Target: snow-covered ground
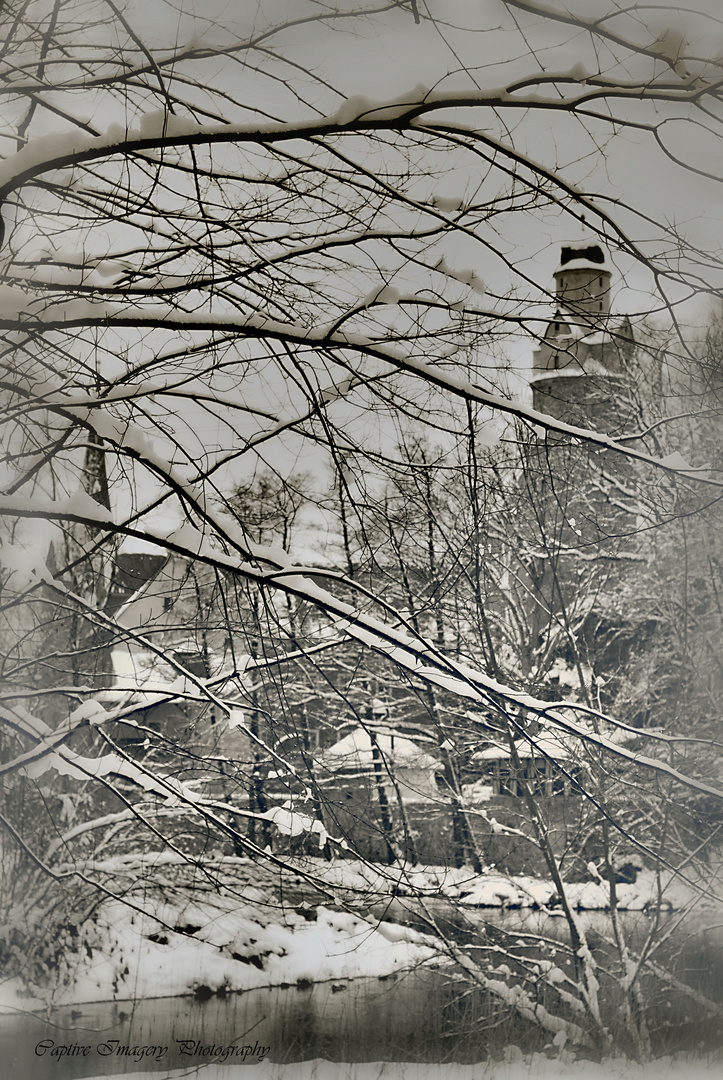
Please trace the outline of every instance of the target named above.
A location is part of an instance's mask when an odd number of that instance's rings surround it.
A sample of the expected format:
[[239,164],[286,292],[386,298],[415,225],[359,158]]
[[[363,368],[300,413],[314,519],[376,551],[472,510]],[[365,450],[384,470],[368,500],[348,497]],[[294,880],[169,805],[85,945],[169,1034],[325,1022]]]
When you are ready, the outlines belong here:
[[[252,1080],[719,1080],[723,1072],[723,1062],[714,1060],[704,1061],[687,1057],[664,1057],[645,1065],[638,1065],[621,1058],[611,1058],[599,1063],[549,1058],[539,1054],[524,1057],[513,1052],[505,1062],[488,1061],[473,1065],[408,1063],[401,1062],[345,1063],[317,1060],[279,1065],[265,1060],[253,1067]],[[204,1064],[194,1068],[151,1074],[158,1080],[194,1080],[200,1076],[205,1080],[235,1080],[243,1067],[224,1065]],[[125,1080],[149,1080],[148,1072],[125,1074]],[[106,1080],[99,1077],[92,1080]]]
[[[192,870],[169,852],[118,858],[102,869],[135,884],[122,900],[107,900],[75,934],[55,978],[22,984],[19,979],[0,981],[0,1012],[21,1014],[93,1002],[134,1001],[194,994],[201,998],[254,988],[332,982],[374,977],[383,979],[419,966],[450,964],[431,935],[386,919],[385,903],[400,903],[412,910],[426,899],[458,902],[466,907],[521,908],[523,917],[555,900],[550,883],[523,876],[475,875],[464,869],[377,866],[357,861],[289,860],[289,869],[272,890],[258,867],[245,860],[220,857],[215,866],[216,881],[202,874],[183,879]],[[575,1057],[579,1048],[554,1041],[557,1056],[523,1055],[516,1046],[507,1046],[504,1060],[471,1065],[403,1063],[333,1063],[321,1060],[281,1064],[262,1059],[253,1064],[256,1080],[655,1080],[716,1080],[723,1075],[723,1059],[663,1057],[644,1067],[616,1057],[597,1063]],[[152,1075],[161,1080],[235,1080],[238,1062],[205,1059],[182,1069],[162,1069]],[[657,897],[656,877],[643,871],[634,884],[618,886],[622,906],[638,911]],[[608,902],[608,888],[599,880],[570,885],[572,902],[582,910],[598,910]],[[677,907],[691,898],[691,888],[673,883],[666,896]],[[325,892],[308,890],[309,899],[302,899],[304,875],[312,875]],[[148,1080],[148,1071],[123,1073],[127,1080]],[[349,902],[353,910],[337,910]]]
[[211,893],[192,901],[145,900],[146,915],[115,900],[102,905],[95,921],[82,927],[75,950],[67,956],[59,984],[23,986],[17,978],[0,984],[0,1011],[29,1010],[46,1005],[58,1006],[94,1002],[248,990],[256,987],[388,975],[406,970],[437,955],[431,939],[413,929],[319,906],[309,909],[272,905],[262,896],[249,897],[241,906],[238,897]]
[[[320,859],[290,860],[291,867],[322,880],[327,899],[299,902],[300,876],[293,878],[297,891],[289,893],[289,881],[274,894],[267,881],[259,887],[247,883],[262,871],[244,860],[222,859],[216,868],[228,886],[234,872],[246,869],[246,884],[215,889],[207,879],[179,885],[183,864],[171,852],[149,856],[129,856],[95,869],[127,874],[128,880],[148,879],[148,872],[167,874],[165,886],[130,889],[126,897],[133,904],[107,900],[69,943],[56,979],[23,984],[17,979],[0,982],[0,1011],[105,1001],[249,990],[255,987],[392,975],[422,963],[446,963],[432,937],[384,918],[384,905],[392,898],[411,897],[412,908],[425,898],[454,901],[466,907],[544,908],[555,901],[552,883],[527,877],[487,873],[477,876],[465,869],[375,866],[351,859],[327,863]],[[617,886],[622,909],[638,910],[656,901],[657,883],[653,873],[642,872],[635,883]],[[592,880],[567,886],[572,904],[582,910],[604,909],[610,897],[607,884]],[[666,901],[680,907],[691,897],[690,887],[674,883],[665,891]],[[353,911],[335,910],[352,903]]]
[[[469,868],[384,866],[370,864],[355,860],[341,860],[330,864],[319,861],[313,871],[326,883],[338,889],[361,892],[393,893],[400,896],[443,897],[470,907],[493,908],[529,908],[555,906],[559,903],[555,886],[551,881],[524,875],[510,875],[489,870],[476,876]],[[634,882],[616,885],[617,903],[620,910],[637,911],[656,906],[661,895],[663,910],[680,910],[696,896],[693,885],[681,879],[674,879],[672,871],[664,871],[659,875],[650,870],[640,870]],[[590,864],[590,880],[566,884],[566,893],[572,908],[591,911],[605,910],[610,904],[610,891],[608,883],[602,880],[594,865]]]

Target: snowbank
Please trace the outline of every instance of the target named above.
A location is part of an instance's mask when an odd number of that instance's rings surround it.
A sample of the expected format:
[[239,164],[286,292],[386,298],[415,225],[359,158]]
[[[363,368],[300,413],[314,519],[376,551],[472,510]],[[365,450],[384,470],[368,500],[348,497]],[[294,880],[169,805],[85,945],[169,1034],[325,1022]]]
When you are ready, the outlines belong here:
[[96,919],[82,926],[75,955],[66,958],[63,976],[56,985],[23,987],[14,979],[0,985],[0,1012],[91,1002],[233,992],[266,986],[312,983],[335,979],[388,976],[438,956],[431,939],[412,929],[318,906],[271,908],[262,896],[244,901],[237,896],[199,895],[197,901],[181,903],[145,899],[146,915],[114,900],[100,907]]
[[[508,875],[491,869],[478,875],[468,868],[394,865],[382,866],[349,859],[326,863],[320,860],[298,861],[298,865],[341,892],[373,894],[446,898],[469,907],[492,908],[524,908],[559,907],[559,899],[552,881],[524,875]],[[664,871],[659,877],[654,871],[640,869],[633,882],[616,884],[617,903],[620,910],[637,911],[655,908],[660,903],[663,910],[682,910],[696,896],[694,885],[675,878],[672,872]],[[609,909],[609,884],[597,878],[581,882],[566,882],[565,889],[572,907],[577,910],[602,911]]]
[[[201,994],[207,996],[257,988],[391,975],[425,963],[447,964],[434,938],[408,926],[377,917],[380,906],[402,899],[410,912],[426,899],[473,908],[509,908],[553,910],[560,904],[550,881],[494,873],[474,874],[468,869],[372,865],[356,860],[289,859],[285,876],[275,882],[247,860],[221,858],[215,870],[229,872],[229,887],[212,888],[207,881],[180,884],[179,856],[171,852],[152,855],[156,873],[164,870],[168,876],[164,889],[147,886],[144,895],[131,888],[127,903],[108,900],[82,928],[62,960],[62,969],[41,984],[23,985],[17,978],[0,982],[0,1012],[105,1001]],[[640,910],[659,901],[655,874],[642,870],[634,883],[617,885],[620,909]],[[604,910],[609,900],[609,888],[601,879],[567,885],[569,901],[576,910]],[[690,889],[674,881],[664,893],[666,904],[680,909],[692,896]],[[125,870],[142,877],[152,856],[135,856],[138,865]],[[326,898],[303,884],[306,874],[320,882]],[[354,911],[334,910],[351,902]],[[243,883],[242,871],[256,875]],[[116,859],[115,870],[125,869]]]
[[[719,1080],[721,1073],[721,1061],[699,1061],[688,1057],[666,1057],[644,1065],[638,1065],[619,1058],[612,1058],[601,1063],[547,1058],[540,1054],[524,1057],[511,1046],[507,1062],[485,1062],[473,1065],[393,1062],[341,1063],[321,1060],[281,1064],[264,1061],[254,1066],[252,1073],[254,1080],[529,1080],[612,1080],[681,1080]],[[191,1080],[202,1076],[204,1080],[230,1080],[239,1073],[228,1065],[205,1064],[192,1068],[152,1074],[159,1080]],[[125,1080],[148,1080],[148,1072],[125,1074]],[[99,1077],[91,1080],[105,1080]]]
[[[467,881],[461,885],[451,884],[443,887],[444,894],[467,906],[476,907],[512,907],[517,908],[560,907],[560,899],[552,882],[519,875],[484,874]],[[652,871],[641,871],[634,882],[616,884],[617,907],[622,911],[638,911],[654,909],[659,905],[663,911],[681,910],[694,898],[694,890],[684,882],[673,881],[670,873],[664,873],[660,895],[657,875]],[[573,909],[581,911],[604,911],[609,909],[610,895],[608,883],[599,879],[581,882],[569,882],[565,884],[567,899]]]

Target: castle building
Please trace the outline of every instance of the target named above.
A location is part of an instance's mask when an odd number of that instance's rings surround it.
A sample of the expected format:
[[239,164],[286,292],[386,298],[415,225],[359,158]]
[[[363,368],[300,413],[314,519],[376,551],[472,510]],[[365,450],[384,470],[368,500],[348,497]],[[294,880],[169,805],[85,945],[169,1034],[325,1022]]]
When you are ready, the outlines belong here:
[[[614,437],[629,436],[645,427],[648,411],[656,396],[656,377],[650,362],[642,363],[629,316],[611,313],[611,271],[608,252],[594,236],[562,244],[555,274],[555,309],[538,340],[532,357],[531,390],[534,409],[570,424]],[[541,499],[565,504],[562,519],[576,519],[569,540],[575,545],[575,530],[591,545],[635,532],[638,505],[631,492],[634,464],[625,456],[592,444],[580,445],[566,436],[549,432],[531,446],[528,459],[539,478]]]
[[531,384],[534,408],[558,419],[614,435],[628,428],[637,411],[635,397],[631,394],[630,365],[636,347],[629,317],[612,315],[610,310],[611,274],[607,252],[597,240],[585,239],[562,244],[559,264],[554,272],[556,309],[534,351]]
[[[573,667],[576,653],[592,666],[608,631],[613,638],[620,628],[619,611],[614,608],[631,565],[637,561],[640,503],[635,462],[625,455],[552,429],[521,433],[520,514],[510,555],[510,574],[527,629],[520,647],[521,667],[531,678],[545,680],[557,662]],[[607,251],[595,237],[562,243],[554,276],[554,311],[538,336],[532,357],[530,385],[534,410],[572,425],[616,438],[644,430],[648,399],[656,397],[648,368],[641,361],[629,316],[611,312],[613,276]]]

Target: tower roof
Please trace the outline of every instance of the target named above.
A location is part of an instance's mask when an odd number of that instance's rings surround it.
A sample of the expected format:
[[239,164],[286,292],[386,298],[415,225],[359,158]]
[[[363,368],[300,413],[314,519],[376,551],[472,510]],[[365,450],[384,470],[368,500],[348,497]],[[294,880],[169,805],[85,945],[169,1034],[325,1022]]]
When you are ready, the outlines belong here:
[[560,262],[555,271],[555,275],[579,269],[591,270],[600,273],[610,273],[610,269],[607,252],[603,245],[595,239],[591,237],[580,240],[566,242],[561,245]]

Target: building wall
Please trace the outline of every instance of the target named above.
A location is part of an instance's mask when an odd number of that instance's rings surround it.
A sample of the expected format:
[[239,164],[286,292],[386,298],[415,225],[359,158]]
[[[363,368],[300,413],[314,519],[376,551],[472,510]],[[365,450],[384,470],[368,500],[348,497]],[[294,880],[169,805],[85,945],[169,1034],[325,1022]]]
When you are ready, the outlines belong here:
[[[496,796],[467,811],[476,847],[483,864],[511,874],[548,875],[548,870],[544,858],[536,842],[526,803],[522,798],[509,795]],[[381,823],[381,814],[373,784],[358,781],[325,789],[324,814],[326,828],[331,835],[347,835],[351,851],[373,861],[387,862],[388,850]],[[454,855],[452,807],[441,797],[427,802],[404,802],[404,817],[413,841],[415,861],[423,865],[451,865]],[[589,813],[587,801],[578,795],[536,796],[536,801],[549,827],[549,839],[555,853],[567,869],[583,865],[580,854],[589,830],[584,827]],[[398,804],[390,798],[388,809],[393,825],[395,840],[394,847],[400,857],[404,857],[404,823]]]

